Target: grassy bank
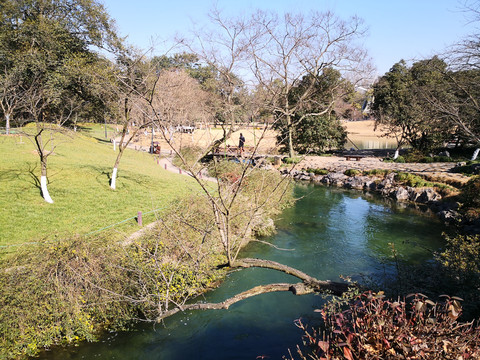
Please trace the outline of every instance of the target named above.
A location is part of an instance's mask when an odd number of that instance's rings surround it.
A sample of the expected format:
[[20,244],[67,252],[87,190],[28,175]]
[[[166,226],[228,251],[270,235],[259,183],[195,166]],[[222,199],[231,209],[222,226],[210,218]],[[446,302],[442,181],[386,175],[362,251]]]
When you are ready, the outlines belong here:
[[[26,136],[0,136],[0,177],[1,181],[0,194],[0,206],[2,210],[0,217],[0,246],[9,246],[45,239],[54,239],[75,234],[86,234],[129,219],[113,229],[129,233],[135,231],[138,227],[134,218],[138,211],[149,212],[166,207],[171,201],[188,192],[197,189],[190,178],[168,172],[158,166],[152,155],[132,150],[126,151],[120,164],[116,190],[109,189],[109,181],[112,169],[117,153],[113,151],[112,144],[104,139],[104,127],[99,125],[85,125],[80,131],[69,136],[56,134],[53,142],[56,146],[53,153],[48,159],[49,192],[55,204],[47,204],[41,196],[39,187],[40,167],[34,144]],[[155,214],[151,213],[144,218],[144,223],[153,221]]]
[[[49,191],[55,202],[49,205],[42,199],[38,185],[39,167],[33,144],[19,137],[0,137],[0,149],[5,155],[0,161],[0,172],[3,182],[0,204],[6,211],[1,215],[0,285],[0,359],[34,357],[41,349],[83,341],[95,341],[104,330],[124,329],[139,320],[154,321],[175,304],[181,304],[212,287],[225,274],[225,250],[209,203],[196,184],[189,177],[171,173],[159,167],[151,155],[128,150],[121,161],[116,192],[109,188],[109,177],[116,155],[110,143],[103,141],[102,127],[94,127],[72,137],[55,136],[57,147],[49,159]],[[266,231],[265,222],[290,201],[288,194],[282,202],[283,192],[289,193],[290,185],[282,180],[283,186],[273,187],[282,179],[279,173],[253,170],[243,184],[230,221],[231,238],[234,243],[233,251],[239,249],[255,235]],[[148,212],[161,208],[158,213],[153,212],[144,222],[153,221],[155,214],[160,220],[134,240],[118,241],[139,228],[133,219],[106,230],[98,230],[136,215],[138,211]],[[222,179],[221,188],[229,194],[243,170],[240,164],[226,163],[218,165],[215,175]],[[215,188],[211,196],[219,196]],[[256,211],[260,203],[262,212]]]

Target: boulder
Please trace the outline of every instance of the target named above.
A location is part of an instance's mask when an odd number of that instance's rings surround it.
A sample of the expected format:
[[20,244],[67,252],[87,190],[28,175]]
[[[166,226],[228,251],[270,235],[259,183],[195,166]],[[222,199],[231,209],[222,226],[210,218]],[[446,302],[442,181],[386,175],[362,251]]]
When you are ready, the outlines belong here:
[[346,179],[347,181],[349,177],[345,175],[342,173],[334,172],[336,173],[330,173],[327,175],[326,175],[324,179],[327,179],[326,183],[332,185],[338,186],[339,187],[343,187],[345,183]]
[[408,187],[407,188],[407,189],[409,193],[409,200],[413,202],[417,202],[417,200],[420,196],[421,194],[416,188]]
[[387,174],[386,176],[377,186],[378,189],[384,189],[384,188],[388,189],[393,187],[395,183],[394,178],[396,174],[394,173],[389,173],[391,174]]
[[417,196],[416,202],[423,203],[429,203],[435,201],[441,200],[441,195],[439,194],[434,190],[430,188],[427,188],[422,191],[418,197]]
[[390,196],[396,200],[399,201],[405,201],[409,200],[410,196],[410,195],[409,191],[405,188],[400,186],[397,189],[390,193]]
[[449,223],[455,223],[459,221],[461,217],[459,213],[453,210],[445,210],[438,212],[437,215],[442,221]]

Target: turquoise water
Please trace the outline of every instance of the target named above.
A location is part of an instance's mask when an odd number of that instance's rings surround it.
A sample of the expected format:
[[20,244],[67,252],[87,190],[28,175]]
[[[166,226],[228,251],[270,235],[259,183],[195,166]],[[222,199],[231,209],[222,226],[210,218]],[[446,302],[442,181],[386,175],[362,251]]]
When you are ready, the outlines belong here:
[[[379,279],[386,274],[395,272],[388,243],[394,243],[400,257],[412,263],[418,263],[431,259],[431,251],[442,246],[441,233],[444,229],[440,223],[411,209],[389,206],[380,199],[374,197],[364,198],[361,193],[323,187],[307,186],[297,186],[296,195],[301,198],[295,206],[283,212],[277,221],[278,233],[267,240],[287,251],[256,243],[250,244],[244,253],[244,257],[258,257],[278,261],[295,267],[321,279],[339,280],[342,274],[359,280],[364,274]],[[315,325],[318,316],[313,312],[324,303],[319,295],[295,296],[289,293],[276,293],[257,296],[231,306],[229,310],[196,311],[179,314],[166,319],[164,324],[138,326],[136,331],[110,334],[97,343],[83,344],[76,348],[58,349],[44,355],[46,359],[255,359],[259,356],[267,356],[271,359],[279,359],[291,349],[294,354],[296,345],[301,343],[301,331],[295,327],[294,320],[300,318]],[[297,282],[296,278],[264,269],[247,269],[231,273],[221,287],[207,294],[204,300],[214,302],[221,301],[253,286],[275,282]]]

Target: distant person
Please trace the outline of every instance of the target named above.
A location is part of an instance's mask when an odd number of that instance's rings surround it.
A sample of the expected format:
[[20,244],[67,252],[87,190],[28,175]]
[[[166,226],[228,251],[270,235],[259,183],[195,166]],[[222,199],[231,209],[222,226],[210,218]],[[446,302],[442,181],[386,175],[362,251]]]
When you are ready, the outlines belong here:
[[239,152],[241,156],[244,151],[244,149],[245,139],[242,133],[240,133],[239,142]]

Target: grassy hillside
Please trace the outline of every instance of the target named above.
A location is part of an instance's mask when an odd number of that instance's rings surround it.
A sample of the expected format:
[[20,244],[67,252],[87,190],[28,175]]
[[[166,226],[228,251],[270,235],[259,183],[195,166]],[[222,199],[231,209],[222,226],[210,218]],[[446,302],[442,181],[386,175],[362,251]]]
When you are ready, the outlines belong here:
[[[71,137],[56,134],[53,142],[56,146],[54,153],[48,159],[49,192],[55,204],[47,204],[41,196],[39,185],[40,171],[39,159],[33,143],[24,136],[0,136],[0,206],[0,246],[15,245],[42,239],[51,239],[78,234],[86,234],[136,216],[138,211],[147,212],[167,206],[172,200],[196,188],[190,178],[168,172],[157,165],[152,155],[131,150],[126,151],[120,164],[117,183],[117,190],[110,190],[109,179],[116,156],[111,143],[104,140],[104,127],[97,125],[87,125]],[[133,232],[139,227],[133,219],[113,228],[108,231]],[[143,218],[145,223],[151,221],[155,218],[153,213]]]

